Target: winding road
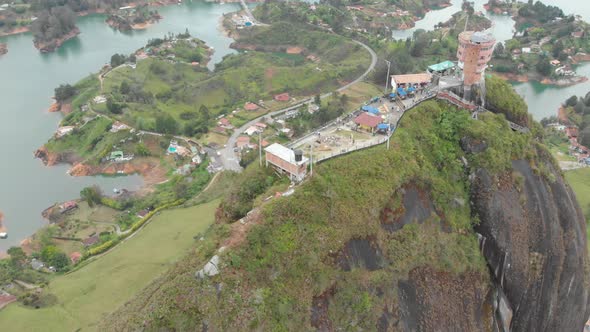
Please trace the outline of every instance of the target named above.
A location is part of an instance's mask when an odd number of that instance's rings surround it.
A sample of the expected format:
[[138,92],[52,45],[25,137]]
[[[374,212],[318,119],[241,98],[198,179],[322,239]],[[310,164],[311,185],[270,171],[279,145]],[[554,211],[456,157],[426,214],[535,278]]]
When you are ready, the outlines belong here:
[[[219,151],[219,156],[224,167],[224,169],[241,173],[242,169],[239,164],[239,160],[233,150],[237,139],[248,127],[252,126],[263,118],[269,116],[274,116],[296,109],[312,100],[312,98],[308,98],[294,105],[275,111],[263,115],[248,122],[236,129],[230,137],[227,143],[223,149]],[[352,41],[365,48],[371,54],[371,63],[367,70],[360,76],[351,82],[337,89],[336,91],[340,92],[347,89],[353,85],[360,82],[366,78],[370,72],[374,70],[378,60],[377,55],[370,47],[363,43],[355,40]],[[330,92],[320,96],[322,100],[332,95],[332,92]]]

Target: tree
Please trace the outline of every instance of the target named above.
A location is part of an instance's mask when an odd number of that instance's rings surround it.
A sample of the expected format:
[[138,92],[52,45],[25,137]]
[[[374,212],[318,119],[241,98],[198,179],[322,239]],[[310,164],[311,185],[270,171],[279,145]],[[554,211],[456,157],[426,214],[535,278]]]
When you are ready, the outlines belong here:
[[538,73],[539,72],[541,75],[546,76],[550,76],[552,71],[552,67],[548,59],[544,56],[539,59],[539,60],[535,67]]
[[493,53],[494,56],[500,58],[504,56],[505,50],[503,43],[499,42],[495,47]]
[[129,84],[126,80],[121,83],[119,90],[121,94],[125,95],[129,94],[129,93],[131,89]]
[[585,128],[580,132],[579,137],[580,143],[584,146],[589,147],[590,145],[590,126]]
[[75,87],[74,87],[69,84],[61,84],[60,86],[54,89],[54,93],[56,101],[61,102],[63,102],[75,95],[77,91],[76,91]]
[[314,98],[314,103],[319,107],[321,107],[321,96],[318,94],[316,94]]
[[65,253],[53,245],[48,245],[43,248],[41,252],[41,260],[47,264],[56,268],[59,270],[65,267],[70,263]]
[[10,255],[10,261],[13,266],[20,269],[21,268],[25,265],[27,257],[25,253],[21,247],[11,247],[7,250],[7,254]]
[[121,114],[122,112],[123,106],[120,104],[114,101],[113,100],[111,97],[107,98],[106,105],[108,111],[114,114]]
[[100,190],[97,186],[90,186],[92,187],[87,187],[83,189],[80,193],[80,197],[87,202],[90,207],[92,207],[96,204],[99,204],[101,200],[102,194]]
[[156,132],[167,134],[174,134],[178,133],[178,124],[176,120],[171,116],[167,114],[163,115],[156,116],[155,127]]
[[207,122],[209,121],[211,116],[210,113],[209,109],[204,105],[201,105],[199,111],[202,121]]
[[110,64],[112,68],[118,67],[119,66],[125,63],[126,59],[125,55],[121,54],[115,54],[111,56]]
[[137,144],[135,150],[135,154],[139,156],[149,156],[150,154],[150,152],[143,142],[141,142]]
[[51,262],[51,265],[55,267],[58,271],[64,268],[69,265],[70,261],[67,256],[64,252],[57,252],[54,256]]
[[559,41],[555,42],[552,48],[552,53],[554,58],[558,58],[564,49],[564,46],[561,40],[557,40]]
[[578,102],[578,97],[575,95],[574,95],[567,99],[565,105],[569,107],[571,107],[575,106]]

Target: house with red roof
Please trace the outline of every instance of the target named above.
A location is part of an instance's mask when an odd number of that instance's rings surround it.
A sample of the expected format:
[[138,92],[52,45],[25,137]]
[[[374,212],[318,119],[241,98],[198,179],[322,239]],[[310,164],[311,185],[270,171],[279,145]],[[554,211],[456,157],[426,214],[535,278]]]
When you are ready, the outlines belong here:
[[261,129],[262,130],[266,129],[267,127],[267,125],[266,124],[261,122],[257,122],[256,124],[255,122],[255,126]]
[[250,143],[250,137],[246,136],[239,136],[236,141],[236,144],[237,148],[241,150],[245,148],[249,147]]
[[368,131],[372,133],[382,121],[382,118],[378,116],[372,115],[371,114],[367,112],[363,112],[356,118],[355,118],[354,122],[362,129]]
[[280,93],[282,94],[275,95],[274,98],[275,101],[284,102],[286,102],[290,100],[290,96],[289,93]]
[[75,264],[81,259],[82,255],[80,252],[74,252],[69,255],[71,256],[69,256],[72,263],[73,264]]
[[226,118],[222,118],[218,121],[218,125],[223,128],[228,129],[232,129],[234,128],[230,121]]
[[244,106],[244,109],[248,111],[254,111],[258,110],[259,106],[258,105],[251,102],[246,102]]

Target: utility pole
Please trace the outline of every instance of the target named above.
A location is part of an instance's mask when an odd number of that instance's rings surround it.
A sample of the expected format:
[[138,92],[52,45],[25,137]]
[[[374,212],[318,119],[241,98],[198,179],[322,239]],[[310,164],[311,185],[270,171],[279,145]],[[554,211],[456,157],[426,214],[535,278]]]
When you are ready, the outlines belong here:
[[391,62],[387,60],[383,60],[387,63],[387,75],[386,77],[385,92],[383,93],[387,94],[388,87],[390,74],[390,68]]
[[313,176],[313,144],[314,143],[310,144],[310,148],[311,152],[310,153],[310,177]]
[[262,166],[262,145],[261,132],[259,132],[259,145],[258,143],[259,149],[259,164],[261,168]]

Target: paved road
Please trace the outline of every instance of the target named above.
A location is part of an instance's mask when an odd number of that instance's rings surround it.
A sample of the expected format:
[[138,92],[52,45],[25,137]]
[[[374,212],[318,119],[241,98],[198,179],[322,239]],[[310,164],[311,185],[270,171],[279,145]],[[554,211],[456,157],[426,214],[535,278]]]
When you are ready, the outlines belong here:
[[[269,116],[275,116],[297,108],[309,102],[313,99],[309,98],[302,101],[296,104],[264,115],[254,119],[246,123],[241,127],[236,129],[229,139],[226,145],[220,152],[219,156],[224,167],[224,169],[239,172],[243,169],[239,166],[239,161],[233,149],[236,143],[237,138],[249,127],[254,125],[256,122],[260,122],[262,118]],[[371,54],[371,63],[367,70],[363,74],[353,81],[337,89],[336,91],[340,92],[347,89],[353,85],[360,82],[365,79],[368,75],[375,67],[378,59],[376,53],[367,45],[361,42],[354,40],[354,42],[365,48]],[[332,95],[332,92],[321,95],[322,100]]]
[[240,0],[240,2],[247,15],[250,19],[250,21],[256,25],[261,26],[266,26],[269,24],[262,23],[257,20],[256,19],[249,8],[245,2],[245,0]]

